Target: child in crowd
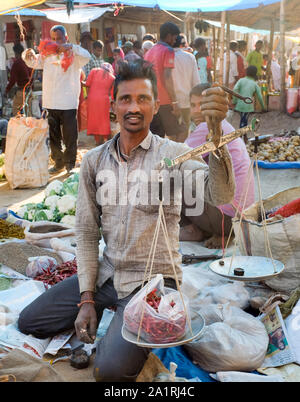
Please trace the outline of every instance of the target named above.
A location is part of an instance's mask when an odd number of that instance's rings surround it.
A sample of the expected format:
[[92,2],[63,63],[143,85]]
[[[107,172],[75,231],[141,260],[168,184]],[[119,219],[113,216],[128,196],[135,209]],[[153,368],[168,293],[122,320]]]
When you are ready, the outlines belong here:
[[[253,98],[255,94],[264,112],[265,107],[260,87],[259,86],[256,81],[257,77],[257,67],[250,65],[246,71],[246,77],[240,79],[235,86],[233,90],[244,97],[248,97]],[[240,129],[248,125],[249,114],[254,112],[254,103],[250,104],[246,104],[243,100],[233,97],[233,103],[235,106],[235,110],[239,112],[241,116],[240,125]]]

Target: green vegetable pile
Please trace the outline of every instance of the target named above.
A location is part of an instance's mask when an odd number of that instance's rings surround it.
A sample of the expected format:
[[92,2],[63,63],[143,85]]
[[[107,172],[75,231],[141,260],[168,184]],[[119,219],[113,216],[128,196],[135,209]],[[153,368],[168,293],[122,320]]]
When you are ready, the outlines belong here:
[[74,173],[63,182],[55,180],[48,184],[45,190],[45,197],[43,202],[37,204],[31,203],[23,205],[16,213],[21,218],[32,222],[35,221],[47,221],[58,222],[70,225],[71,226],[75,226],[75,220],[76,204],[78,191],[79,177],[79,173]]

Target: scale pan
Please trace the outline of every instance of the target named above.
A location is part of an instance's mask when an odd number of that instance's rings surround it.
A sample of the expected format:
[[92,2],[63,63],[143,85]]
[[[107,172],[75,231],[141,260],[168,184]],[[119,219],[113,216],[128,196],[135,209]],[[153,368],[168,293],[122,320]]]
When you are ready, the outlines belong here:
[[[277,260],[273,260],[269,258],[257,256],[235,256],[234,258],[230,257],[213,261],[209,266],[212,271],[217,274],[232,280],[243,281],[258,281],[272,278],[282,273],[284,269],[284,264]],[[243,276],[237,276],[234,272],[237,268],[241,268],[244,272]],[[219,264],[222,260],[225,264]]]
[[135,344],[138,346],[148,348],[165,348],[174,347],[186,344],[190,342],[199,338],[202,334],[205,327],[205,321],[202,315],[195,311],[191,311],[191,320],[192,334],[188,326],[188,329],[184,337],[178,341],[173,343],[157,344],[149,343],[141,337],[137,342],[137,335],[132,333],[125,328],[123,323],[122,330],[122,334],[123,338],[127,341]]

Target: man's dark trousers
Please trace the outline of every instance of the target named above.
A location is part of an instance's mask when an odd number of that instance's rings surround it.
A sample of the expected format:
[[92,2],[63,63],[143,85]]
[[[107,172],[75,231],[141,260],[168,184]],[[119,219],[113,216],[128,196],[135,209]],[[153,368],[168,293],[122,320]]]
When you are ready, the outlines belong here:
[[[48,115],[49,131],[51,155],[56,167],[61,168],[65,166],[68,170],[74,168],[76,162],[78,133],[77,122],[77,110],[75,109],[66,110],[48,109]],[[62,144],[63,142],[65,146],[65,151],[63,151]]]

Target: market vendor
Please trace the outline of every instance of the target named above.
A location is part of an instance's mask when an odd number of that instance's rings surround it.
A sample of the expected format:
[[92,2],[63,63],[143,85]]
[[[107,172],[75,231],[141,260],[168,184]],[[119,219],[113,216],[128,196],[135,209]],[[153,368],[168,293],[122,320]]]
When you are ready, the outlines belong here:
[[[75,327],[77,335],[82,342],[93,343],[104,308],[115,306],[116,310],[106,334],[97,345],[95,360],[94,376],[97,381],[134,381],[145,364],[150,350],[125,341],[121,334],[124,308],[141,286],[158,217],[158,204],[139,201],[142,197],[130,199],[133,192],[144,188],[151,197],[153,187],[148,186],[161,161],[166,157],[173,158],[191,149],[186,144],[178,143],[152,134],[149,129],[154,114],[158,111],[159,105],[155,73],[150,64],[143,60],[132,63],[123,63],[115,82],[113,108],[120,126],[120,133],[104,144],[91,150],[84,156],[81,167],[76,216],[76,232],[78,275],[64,280],[47,291],[21,312],[18,323],[21,332],[40,338],[47,338]],[[231,159],[226,146],[218,150],[218,158],[211,153],[208,167],[202,160],[185,161],[176,171],[195,188],[200,184],[204,190],[198,197],[214,205],[224,204],[232,200],[235,188]],[[174,186],[170,199],[163,204],[170,241],[170,247],[179,281],[182,279],[181,258],[179,251],[179,225],[183,195],[182,186]],[[163,233],[159,233],[152,275],[163,274],[166,286],[176,288],[174,272],[171,263],[168,249]],[[202,105],[203,114],[222,121],[225,117],[228,109],[227,97],[220,88],[210,88],[203,94]],[[106,246],[99,264],[99,250],[100,227]]]
[[[251,166],[251,161],[245,143],[241,138],[238,138],[228,144],[228,149],[232,159],[234,173],[236,186],[235,196],[230,204],[214,206],[209,203],[204,203],[204,210],[202,214],[197,216],[185,216],[185,208],[183,208],[181,224],[180,237],[181,241],[201,241],[205,240],[205,246],[214,249],[220,249],[223,242],[227,240],[232,228],[232,218],[235,217],[237,211],[241,211],[242,208],[248,208],[255,200],[255,189],[253,168]],[[190,93],[191,114],[192,122],[190,129],[190,135],[185,141],[188,146],[195,148],[206,142],[209,132],[204,113],[202,112],[201,105],[204,91],[210,88],[210,84],[199,84],[192,89]],[[230,125],[225,118],[222,122],[222,130],[224,135],[231,133],[236,130]],[[208,162],[209,157],[207,153],[203,157],[206,162]]]
[[[22,57],[28,66],[35,69],[43,69],[42,107],[48,110],[49,133],[50,141],[51,157],[54,162],[54,166],[50,169],[50,173],[54,174],[66,169],[69,174],[75,166],[77,151],[77,140],[78,136],[77,119],[77,112],[81,87],[80,81],[81,68],[88,63],[90,57],[90,53],[78,45],[68,43],[67,33],[64,27],[60,25],[56,25],[51,28],[50,32],[51,40],[58,45],[57,53],[51,54],[45,56],[41,54],[36,55],[32,49],[28,49],[23,52]],[[64,69],[62,62],[65,56],[69,57],[71,62],[67,69]],[[65,151],[62,147],[63,142],[65,146]]]

